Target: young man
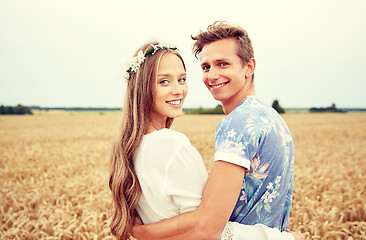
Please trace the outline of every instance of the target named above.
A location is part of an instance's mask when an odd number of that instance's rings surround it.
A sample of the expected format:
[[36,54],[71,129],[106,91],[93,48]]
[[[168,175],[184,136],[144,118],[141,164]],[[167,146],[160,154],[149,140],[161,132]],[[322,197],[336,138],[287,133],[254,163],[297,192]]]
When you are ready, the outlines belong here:
[[[248,225],[261,224],[284,231],[288,229],[289,217],[292,201],[294,150],[291,134],[286,124],[277,112],[264,104],[255,96],[254,73],[256,64],[251,42],[246,31],[240,27],[232,26],[222,22],[216,22],[207,28],[206,32],[201,32],[195,37],[194,52],[200,59],[203,72],[203,82],[216,100],[221,101],[226,116],[218,125],[216,130],[214,163],[204,190],[201,204],[198,209],[161,222],[134,228],[134,236],[138,239],[218,239],[228,220]],[[296,237],[303,238],[300,233],[292,233]]]

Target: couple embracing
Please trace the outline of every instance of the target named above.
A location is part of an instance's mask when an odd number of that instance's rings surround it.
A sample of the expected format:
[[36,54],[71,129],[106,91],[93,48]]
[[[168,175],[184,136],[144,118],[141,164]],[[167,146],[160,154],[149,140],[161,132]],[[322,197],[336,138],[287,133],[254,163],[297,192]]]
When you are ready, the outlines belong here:
[[157,42],[147,43],[140,48],[130,62],[130,67],[125,74],[127,88],[120,131],[114,143],[111,159],[111,172],[109,184],[112,193],[114,210],[111,225],[111,232],[118,239],[285,239],[304,239],[304,235],[299,232],[291,232],[288,228],[290,211],[292,202],[294,167],[294,148],[291,134],[285,122],[275,110],[261,102],[256,96],[254,84],[254,72],[256,64],[251,41],[246,31],[239,26],[235,26],[222,22],[216,22],[193,37],[194,42],[193,49],[195,56],[200,59],[204,83],[215,99],[221,102],[226,116],[221,120],[216,129],[214,152],[214,161],[209,177],[200,155],[185,135],[170,129],[174,118],[181,116],[183,103],[187,93],[185,63],[175,47]]

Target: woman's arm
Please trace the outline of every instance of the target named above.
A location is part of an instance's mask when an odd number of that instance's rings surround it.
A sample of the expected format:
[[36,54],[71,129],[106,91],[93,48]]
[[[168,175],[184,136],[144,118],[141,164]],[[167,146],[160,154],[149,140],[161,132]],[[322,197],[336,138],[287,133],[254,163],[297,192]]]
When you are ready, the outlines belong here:
[[201,204],[197,210],[185,213],[169,219],[160,222],[147,225],[135,226],[133,230],[133,236],[140,240],[147,239],[218,239],[225,227],[234,208],[240,192],[244,176],[244,168],[233,164],[221,161],[215,161],[203,192],[203,198]]

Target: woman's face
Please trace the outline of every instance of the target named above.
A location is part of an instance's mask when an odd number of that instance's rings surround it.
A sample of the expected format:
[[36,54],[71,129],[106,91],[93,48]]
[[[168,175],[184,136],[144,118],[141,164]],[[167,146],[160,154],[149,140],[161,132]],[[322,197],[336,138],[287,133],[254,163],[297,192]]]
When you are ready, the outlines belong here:
[[183,103],[187,93],[186,76],[186,72],[184,68],[183,64],[181,60],[176,54],[172,53],[165,53],[161,58],[158,68],[155,90],[154,101],[152,111],[150,117],[150,121],[161,128],[165,127],[166,120],[169,116],[169,118],[175,118],[181,116]]

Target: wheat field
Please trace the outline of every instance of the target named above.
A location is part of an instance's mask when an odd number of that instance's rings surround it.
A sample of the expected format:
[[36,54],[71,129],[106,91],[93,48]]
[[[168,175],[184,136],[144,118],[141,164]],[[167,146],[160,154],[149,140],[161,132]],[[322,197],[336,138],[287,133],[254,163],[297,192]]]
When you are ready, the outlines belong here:
[[[108,186],[109,168],[109,159],[112,142],[119,127],[120,114],[116,112],[87,113],[65,112],[38,112],[32,116],[0,116],[0,239],[113,239],[109,231],[111,197]],[[366,161],[366,114],[358,113],[336,114],[316,114],[298,113],[283,115],[293,135],[295,146],[295,170],[293,207],[291,211],[290,228],[294,230],[300,230],[306,234],[306,239],[366,239]],[[201,154],[209,171],[212,165],[214,130],[223,115],[185,115],[175,120],[172,128],[185,133]]]

